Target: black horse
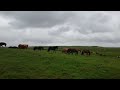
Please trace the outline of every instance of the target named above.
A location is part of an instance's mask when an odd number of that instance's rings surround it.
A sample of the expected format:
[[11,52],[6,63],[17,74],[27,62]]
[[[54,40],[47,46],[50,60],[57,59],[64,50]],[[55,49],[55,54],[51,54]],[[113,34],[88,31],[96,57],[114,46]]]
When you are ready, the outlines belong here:
[[82,50],[81,56],[82,54],[83,56],[86,52],[87,55],[89,55],[91,54],[90,50]]
[[13,46],[9,46],[11,47],[7,47],[10,48],[17,49],[19,47]]
[[78,50],[77,49],[73,49],[69,48],[67,51],[68,54],[71,54],[69,53],[74,54],[72,53],[78,54]]
[[44,50],[44,47],[34,47],[33,50]]
[[59,46],[55,46],[51,47],[48,47],[48,52],[52,50],[54,51],[59,48],[57,47]]
[[4,42],[0,42],[0,47],[3,47],[4,44],[5,48],[7,44]]

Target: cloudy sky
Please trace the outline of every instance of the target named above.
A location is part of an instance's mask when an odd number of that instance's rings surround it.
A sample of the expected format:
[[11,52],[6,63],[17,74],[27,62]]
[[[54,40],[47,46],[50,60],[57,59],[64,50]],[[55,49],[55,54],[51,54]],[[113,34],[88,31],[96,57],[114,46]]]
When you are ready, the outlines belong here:
[[35,45],[38,46],[43,45],[47,46],[51,45],[72,46],[97,46],[120,47],[120,11],[0,11],[0,42],[5,42],[10,46],[15,46],[21,43],[25,44],[29,44],[31,46]]

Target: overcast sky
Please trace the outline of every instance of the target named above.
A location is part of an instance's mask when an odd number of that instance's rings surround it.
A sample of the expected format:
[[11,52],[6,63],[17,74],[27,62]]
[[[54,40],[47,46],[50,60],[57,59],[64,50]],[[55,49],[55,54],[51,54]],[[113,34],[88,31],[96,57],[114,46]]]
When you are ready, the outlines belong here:
[[0,42],[5,42],[10,46],[16,46],[21,43],[25,44],[29,44],[29,46],[33,46],[34,45],[38,46],[43,45],[47,46],[51,45],[66,46],[72,46],[70,45],[77,46],[99,46],[120,47],[120,11],[0,11]]

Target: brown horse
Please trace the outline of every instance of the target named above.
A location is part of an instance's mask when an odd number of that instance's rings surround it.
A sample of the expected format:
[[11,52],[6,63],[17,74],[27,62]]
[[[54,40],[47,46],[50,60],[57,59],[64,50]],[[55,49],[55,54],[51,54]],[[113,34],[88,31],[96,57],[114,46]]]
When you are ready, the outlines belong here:
[[82,54],[83,56],[86,52],[87,55],[91,55],[91,54],[90,50],[82,50],[81,56]]
[[28,47],[28,45],[26,44],[19,44],[18,47],[20,49],[27,49]]
[[65,48],[62,50],[62,54],[63,53],[67,54],[67,50],[70,48]]
[[81,49],[75,49],[79,52],[81,52]]

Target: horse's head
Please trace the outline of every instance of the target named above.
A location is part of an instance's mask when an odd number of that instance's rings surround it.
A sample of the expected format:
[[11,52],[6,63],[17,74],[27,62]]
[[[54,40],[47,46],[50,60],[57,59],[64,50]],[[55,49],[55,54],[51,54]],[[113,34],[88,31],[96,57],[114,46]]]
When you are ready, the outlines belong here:
[[56,49],[58,49],[58,46],[53,47]]
[[75,49],[80,52],[82,51],[79,49]]

